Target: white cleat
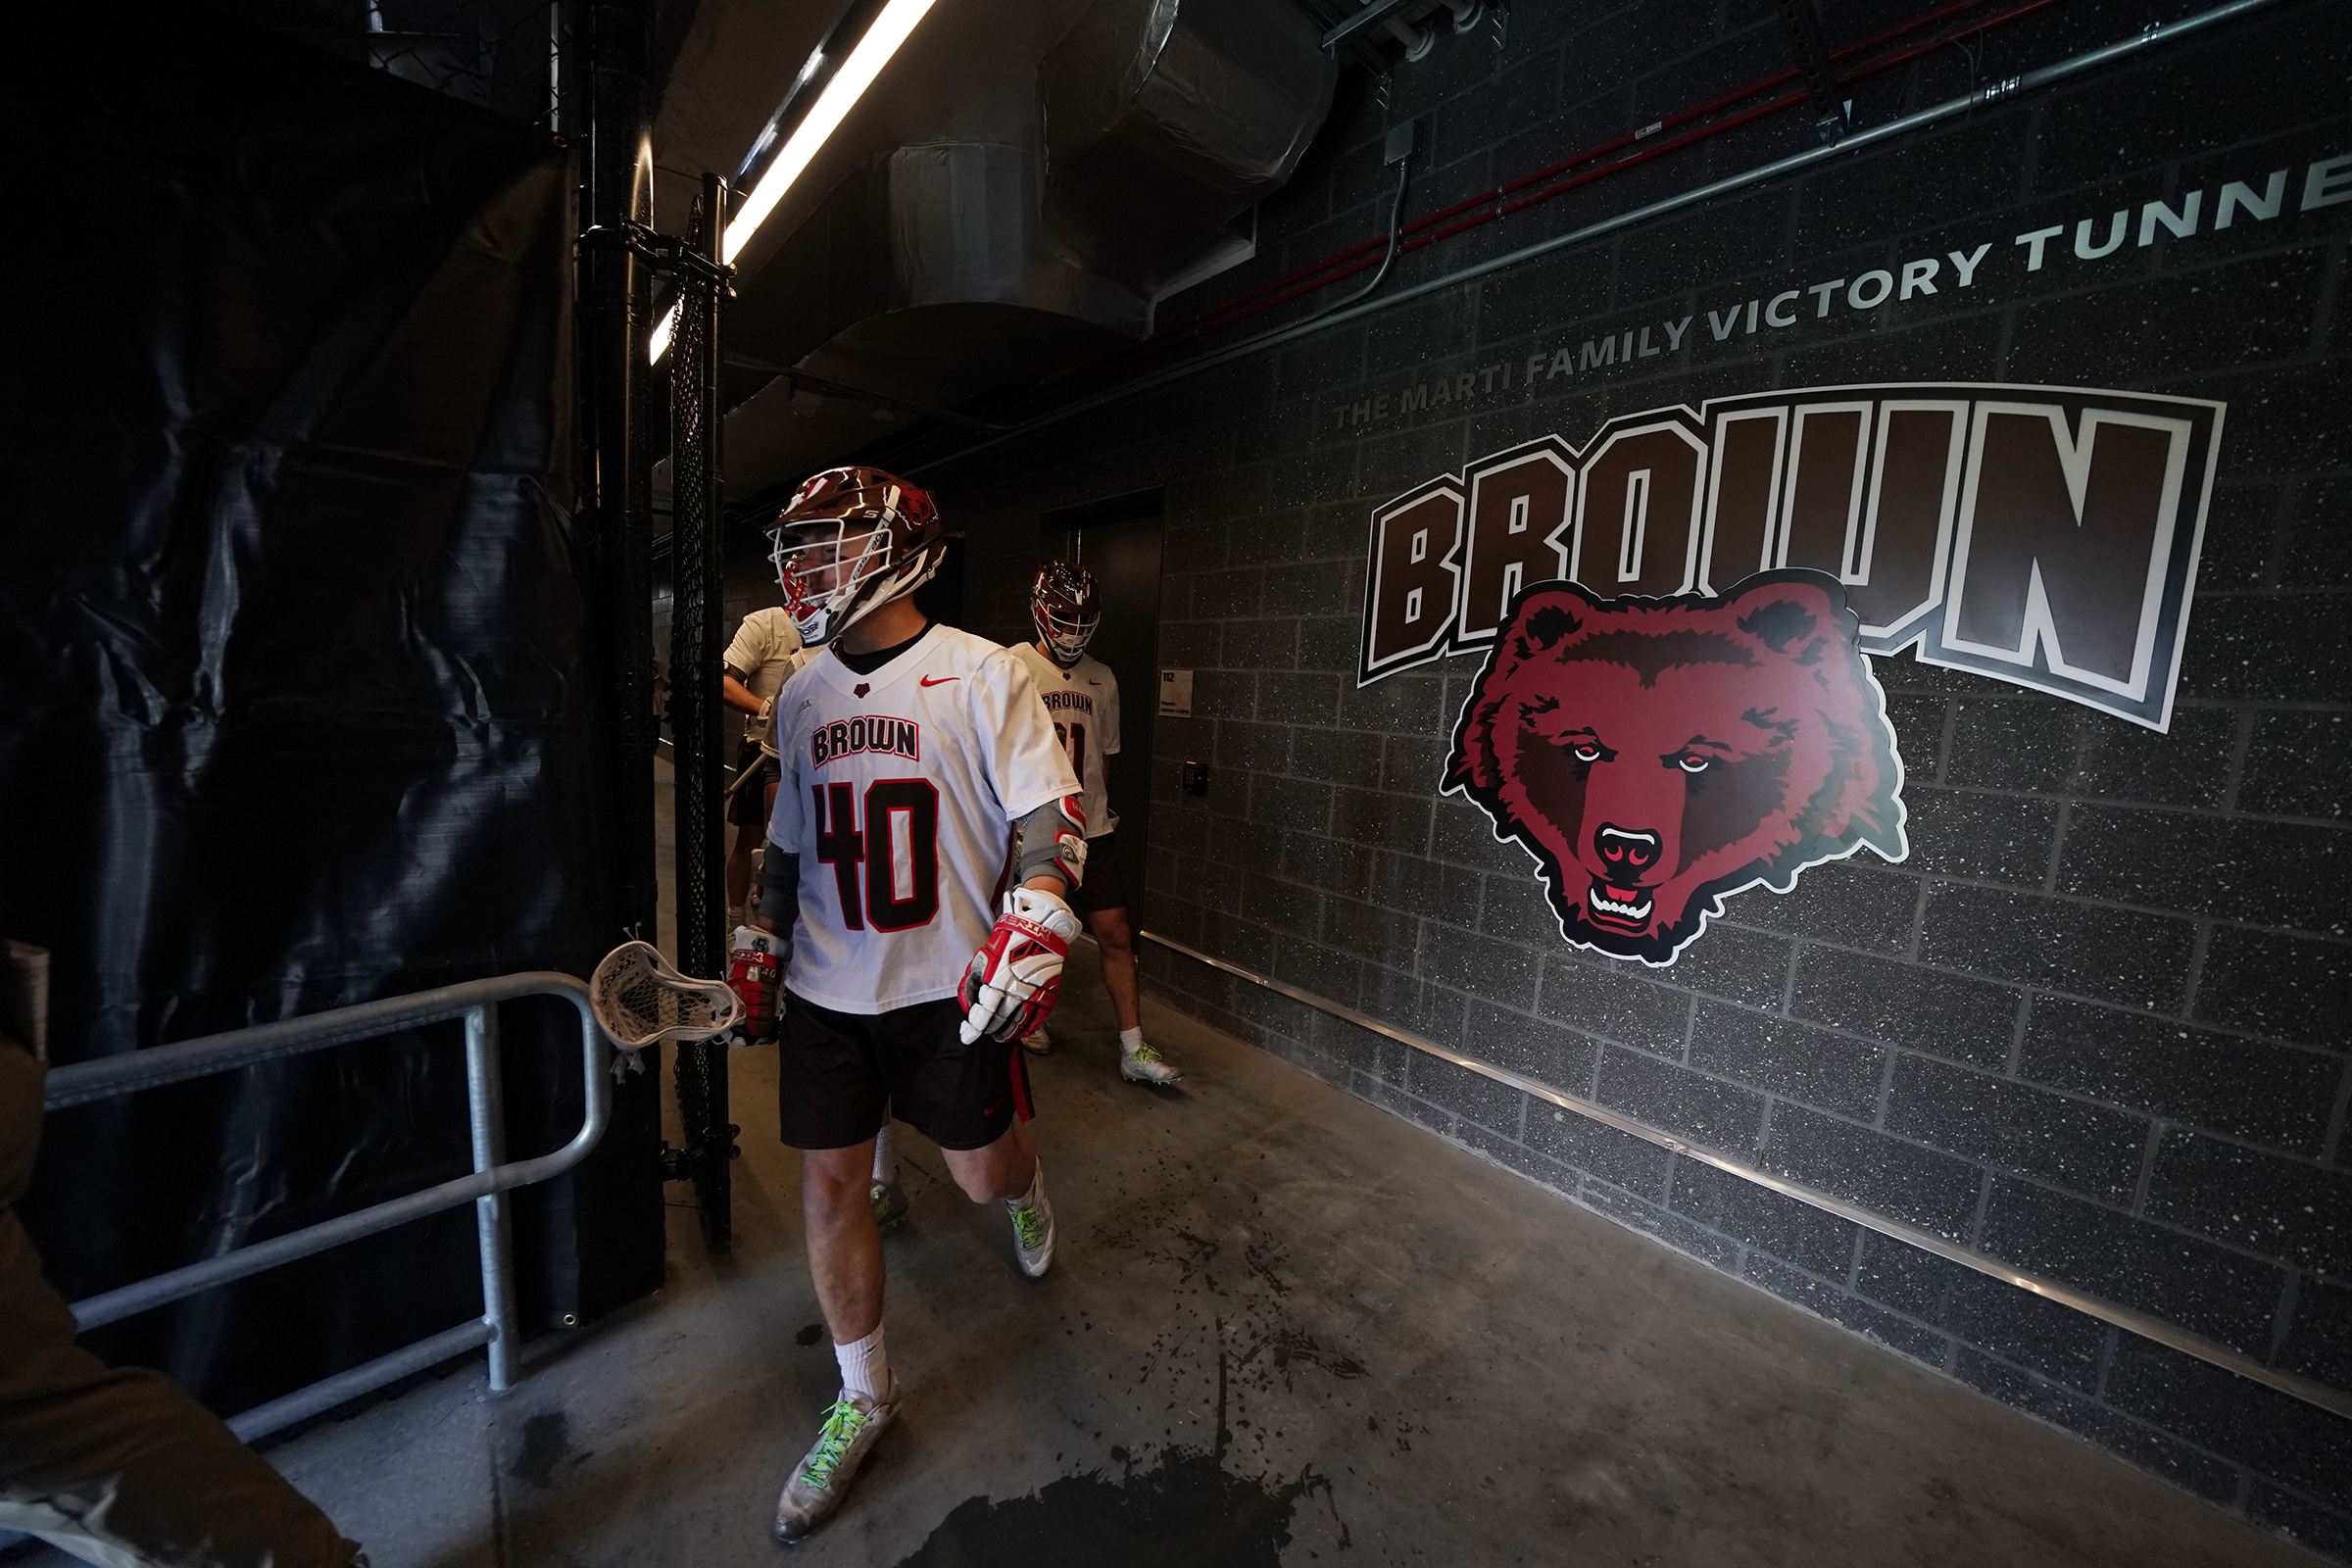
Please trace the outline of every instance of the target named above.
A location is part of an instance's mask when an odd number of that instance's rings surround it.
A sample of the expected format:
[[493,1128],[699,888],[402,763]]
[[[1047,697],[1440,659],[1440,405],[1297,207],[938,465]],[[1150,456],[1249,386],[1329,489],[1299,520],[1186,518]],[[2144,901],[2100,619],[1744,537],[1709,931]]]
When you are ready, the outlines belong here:
[[1121,1054],[1120,1073],[1125,1080],[1159,1087],[1179,1085],[1183,1075],[1162,1057],[1155,1048],[1147,1043]]
[[1020,1044],[1024,1050],[1033,1054],[1040,1055],[1051,1054],[1053,1048],[1051,1039],[1045,1027],[1042,1026],[1030,1034],[1020,1037]]
[[894,1373],[886,1398],[878,1399],[842,1390],[834,1404],[827,1409],[817,1442],[800,1463],[780,1496],[772,1528],[775,1541],[788,1546],[807,1537],[837,1510],[873,1444],[894,1422],[904,1399]]
[[1045,1191],[1041,1160],[1027,1200],[1006,1203],[1013,1230],[1019,1266],[1030,1279],[1041,1279],[1052,1267],[1055,1241],[1054,1217]]

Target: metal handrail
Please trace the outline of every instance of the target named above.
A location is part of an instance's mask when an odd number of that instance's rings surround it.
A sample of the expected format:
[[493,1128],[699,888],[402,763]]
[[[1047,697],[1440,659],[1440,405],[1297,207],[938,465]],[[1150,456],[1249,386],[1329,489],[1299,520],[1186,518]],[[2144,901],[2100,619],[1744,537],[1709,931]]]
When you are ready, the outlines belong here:
[[[50,1070],[43,1102],[52,1111],[386,1035],[405,1028],[461,1018],[465,1021],[472,1174],[74,1302],[77,1328],[85,1331],[470,1201],[475,1204],[484,1295],[483,1316],[231,1418],[230,1429],[247,1441],[306,1418],[479,1345],[487,1348],[490,1388],[503,1393],[517,1379],[518,1348],[507,1192],[551,1178],[576,1166],[600,1142],[610,1118],[609,1047],[582,981],[558,971],[531,971],[463,983]],[[506,1162],[497,1003],[532,996],[564,997],[580,1015],[585,1114],[580,1129],[562,1149],[530,1160]]]

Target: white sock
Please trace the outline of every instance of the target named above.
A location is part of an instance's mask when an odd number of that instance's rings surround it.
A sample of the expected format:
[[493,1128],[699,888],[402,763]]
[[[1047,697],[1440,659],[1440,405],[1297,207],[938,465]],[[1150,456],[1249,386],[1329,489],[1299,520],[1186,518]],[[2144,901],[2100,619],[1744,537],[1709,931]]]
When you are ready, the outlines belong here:
[[874,1184],[883,1184],[896,1180],[897,1170],[893,1135],[893,1124],[887,1117],[876,1135],[871,1179]]
[[1123,1054],[1131,1054],[1144,1044],[1143,1031],[1140,1027],[1120,1029],[1119,1042]]
[[886,1359],[883,1328],[879,1323],[869,1335],[852,1344],[836,1344],[834,1348],[844,1389],[849,1393],[862,1395],[878,1400],[886,1394],[891,1378]]
[[1031,1204],[1038,1199],[1042,1188],[1042,1157],[1034,1163],[1032,1181],[1025,1193],[1017,1198],[1005,1200],[1004,1204],[1009,1211]]

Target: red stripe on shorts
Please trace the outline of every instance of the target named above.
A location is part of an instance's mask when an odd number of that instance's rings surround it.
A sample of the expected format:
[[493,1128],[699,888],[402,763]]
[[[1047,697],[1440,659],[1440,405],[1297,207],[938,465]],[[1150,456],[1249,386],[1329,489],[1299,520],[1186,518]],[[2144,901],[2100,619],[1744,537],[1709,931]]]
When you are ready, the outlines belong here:
[[1034,1115],[1024,1052],[1016,1039],[1010,1046],[1010,1074],[1017,1120],[1024,1123],[1034,1119]]

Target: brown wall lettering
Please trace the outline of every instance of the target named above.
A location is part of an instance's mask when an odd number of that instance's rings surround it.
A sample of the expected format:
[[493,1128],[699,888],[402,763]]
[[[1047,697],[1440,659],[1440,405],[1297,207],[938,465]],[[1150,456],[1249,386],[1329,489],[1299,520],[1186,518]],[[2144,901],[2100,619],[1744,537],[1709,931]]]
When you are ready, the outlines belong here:
[[2225,407],[2203,400],[2077,388],[1925,384],[1791,389],[1641,413],[1610,421],[1579,449],[1556,436],[1515,447],[1430,481],[1374,512],[1358,684],[1441,656],[1489,645],[1513,597],[1562,576],[1600,596],[1724,593],[1759,570],[1805,567],[1838,578],[1861,621],[1863,652],[1885,656],[1910,646],[1920,660],[2049,692],[2160,730],[2167,726]]

